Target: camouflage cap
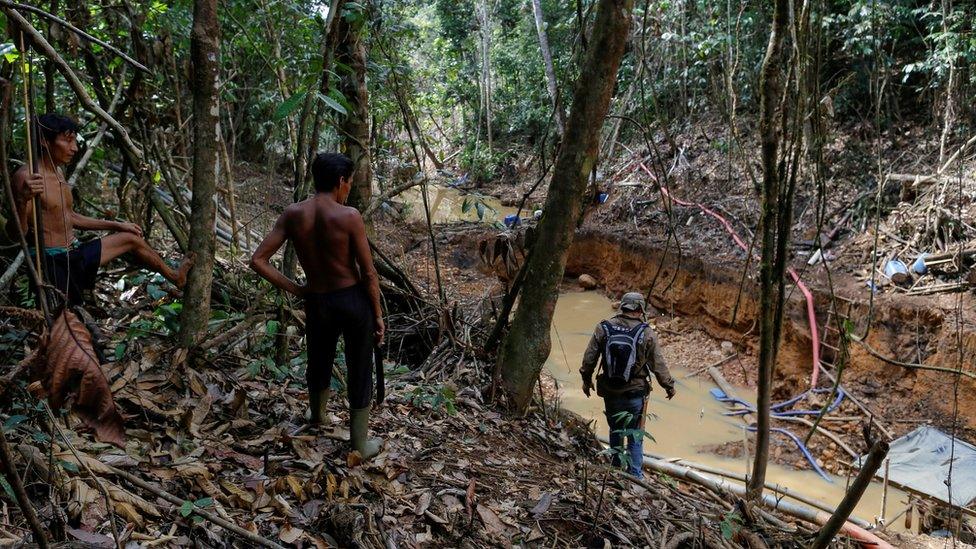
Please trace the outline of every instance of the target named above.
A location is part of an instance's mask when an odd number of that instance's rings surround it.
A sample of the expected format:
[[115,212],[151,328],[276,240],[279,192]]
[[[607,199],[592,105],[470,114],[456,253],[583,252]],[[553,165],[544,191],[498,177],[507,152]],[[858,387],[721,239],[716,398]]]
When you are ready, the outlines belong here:
[[624,311],[634,311],[639,310],[644,313],[646,309],[646,303],[643,294],[636,292],[628,292],[622,296],[620,304],[620,309]]

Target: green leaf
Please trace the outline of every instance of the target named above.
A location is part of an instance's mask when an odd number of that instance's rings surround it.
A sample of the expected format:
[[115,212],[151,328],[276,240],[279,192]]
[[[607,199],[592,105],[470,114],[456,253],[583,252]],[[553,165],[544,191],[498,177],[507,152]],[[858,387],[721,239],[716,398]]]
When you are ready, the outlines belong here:
[[485,205],[481,202],[480,201],[475,203],[477,213],[479,221],[483,220],[485,212]]
[[31,433],[31,437],[37,442],[42,443],[46,443],[51,440],[50,436],[43,432],[37,431]]
[[345,116],[348,115],[348,110],[334,98],[324,94],[318,92],[317,96],[324,104],[341,114]]
[[193,511],[194,506],[191,501],[188,500],[183,502],[179,510],[179,512],[182,517],[186,517],[190,515]]
[[62,468],[70,472],[76,473],[80,471],[78,465],[73,462],[68,461],[64,460],[58,460]]
[[28,419],[28,417],[24,415],[13,415],[4,423],[3,428],[5,432],[11,431],[13,429],[18,425],[22,423]]
[[206,497],[197,500],[193,502],[193,505],[198,508],[203,508],[213,506],[214,502],[213,497]]
[[126,343],[122,342],[117,344],[114,351],[114,356],[116,361],[120,361],[123,357],[125,353],[127,347]]
[[469,198],[465,197],[462,203],[461,210],[463,214],[467,214],[470,210],[471,206],[471,202]]
[[279,321],[275,320],[269,320],[266,324],[266,334],[270,336],[274,336],[278,334],[280,327]]
[[273,122],[279,122],[293,113],[301,104],[307,93],[306,91],[301,91],[293,94],[287,99],[279,105],[272,117]]
[[10,499],[16,501],[16,497],[11,486],[6,479],[4,475],[0,474],[0,485],[2,485],[4,491]]
[[148,284],[146,288],[147,293],[153,301],[157,301],[168,295],[167,293],[158,286],[154,284]]

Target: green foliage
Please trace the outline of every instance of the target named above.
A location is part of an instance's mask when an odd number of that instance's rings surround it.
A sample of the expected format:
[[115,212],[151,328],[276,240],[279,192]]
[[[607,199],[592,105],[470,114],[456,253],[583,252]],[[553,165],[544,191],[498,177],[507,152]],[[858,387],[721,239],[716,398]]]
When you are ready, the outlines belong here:
[[744,524],[744,520],[741,515],[734,511],[730,511],[725,514],[721,523],[720,524],[720,528],[723,538],[730,541],[742,528]]
[[[626,446],[626,441],[628,437],[633,438],[638,441],[644,440],[645,436],[648,440],[655,441],[654,437],[649,433],[642,429],[634,429],[627,428],[623,429],[616,429],[611,432],[621,437],[621,446],[617,447],[608,447],[601,452],[601,455],[607,455],[618,460],[625,467],[630,467],[631,463],[631,458]],[[621,411],[612,415],[611,418],[616,424],[630,424],[636,416],[629,411]]]
[[451,416],[456,415],[457,411],[455,404],[456,396],[455,390],[451,387],[444,384],[438,385],[421,385],[416,387],[410,394],[411,401],[414,406],[421,407],[429,407],[435,411],[442,410]]
[[206,497],[194,501],[186,500],[182,503],[179,509],[180,515],[185,518],[192,516],[193,523],[200,523],[204,518],[194,512],[199,509],[205,509],[214,505],[214,501],[212,497]]

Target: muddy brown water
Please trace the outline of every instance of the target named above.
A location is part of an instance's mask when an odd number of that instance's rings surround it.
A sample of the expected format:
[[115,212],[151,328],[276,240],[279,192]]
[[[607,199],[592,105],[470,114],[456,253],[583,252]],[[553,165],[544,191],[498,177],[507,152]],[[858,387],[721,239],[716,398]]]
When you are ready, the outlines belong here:
[[[699,376],[686,379],[687,374],[704,365],[676,363],[669,364],[673,376],[677,381],[677,394],[672,401],[665,400],[664,391],[657,386],[650,396],[649,411],[645,429],[656,440],[644,442],[645,453],[666,458],[678,458],[744,475],[751,467],[743,458],[729,458],[702,451],[703,447],[743,440],[745,423],[739,419],[722,416],[727,407],[714,399],[709,392],[715,385],[710,379]],[[582,392],[582,381],[578,372],[583,353],[596,324],[614,313],[609,299],[596,292],[562,293],[556,306],[552,331],[552,350],[545,368],[558,384],[562,407],[594,422],[596,434],[605,437],[609,434],[602,399],[594,395],[588,399]],[[766,481],[834,507],[843,499],[847,478],[832,476],[833,483],[825,481],[813,471],[796,470],[770,463]],[[855,517],[874,522],[881,512],[882,484],[874,481],[855,510]],[[908,498],[905,493],[889,487],[886,518],[890,519],[908,505]],[[755,393],[751,388],[735,387],[740,398],[755,401]],[[901,520],[890,529],[901,530]]]
[[[455,188],[430,185],[428,189],[428,199],[433,223],[448,223],[460,221],[466,221],[491,223],[502,222],[507,215],[516,213],[517,209],[512,207],[503,206],[497,198],[472,194],[465,194]],[[411,220],[416,221],[425,221],[425,215],[423,203],[422,192],[418,186],[405,192],[402,199],[411,206],[406,216]],[[483,204],[482,214],[479,218],[477,203]],[[470,204],[466,212],[463,206],[466,199]],[[523,210],[523,216],[530,216],[532,212]]]
[[[745,424],[742,420],[723,416],[726,407],[714,399],[709,392],[715,386],[709,378],[700,376],[685,379],[688,373],[704,365],[671,361],[671,371],[678,383],[676,397],[668,402],[659,387],[650,395],[649,414],[645,429],[654,437],[654,441],[645,441],[644,450],[649,455],[666,458],[676,458],[741,474],[748,472],[752,466],[742,458],[730,458],[703,451],[703,447],[743,441]],[[562,407],[594,422],[596,435],[608,436],[608,428],[601,399],[595,395],[587,399],[582,392],[582,382],[578,371],[583,353],[595,325],[601,320],[613,314],[610,299],[597,292],[562,293],[556,306],[552,330],[552,351],[544,368],[557,382]],[[428,197],[433,223],[447,223],[461,221],[501,222],[505,216],[516,212],[515,208],[503,206],[496,198],[467,195],[452,187],[428,186]],[[767,483],[835,507],[843,499],[847,478],[832,476],[832,482],[827,482],[811,470],[797,470],[770,463],[767,472]],[[880,482],[872,482],[854,512],[856,517],[873,522],[880,516],[883,487]],[[405,192],[403,198],[410,206],[407,217],[418,222],[425,219],[421,190],[415,188]],[[908,505],[908,495],[889,486],[885,518],[889,520]],[[481,217],[473,205],[465,212],[462,207],[466,198],[482,202],[486,206]],[[736,387],[739,398],[755,401],[755,395],[751,388]],[[898,531],[904,530],[902,520],[888,528]],[[747,433],[751,445],[752,433]]]

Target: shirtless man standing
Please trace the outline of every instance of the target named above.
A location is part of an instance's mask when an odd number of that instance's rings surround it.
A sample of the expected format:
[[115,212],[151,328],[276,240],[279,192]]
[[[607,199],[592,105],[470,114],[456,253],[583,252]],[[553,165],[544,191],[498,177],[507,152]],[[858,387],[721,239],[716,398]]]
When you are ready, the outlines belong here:
[[[76,136],[79,128],[72,119],[58,114],[45,114],[38,118],[40,150],[39,173],[31,173],[31,166],[24,165],[13,174],[12,187],[21,233],[25,235],[29,245],[33,245],[34,197],[40,198],[40,215],[44,248],[42,256],[48,279],[44,281],[66,294],[69,306],[82,303],[82,291],[93,288],[98,268],[125,253],[131,253],[140,265],[161,274],[180,289],[184,286],[188,270],[194,261],[191,253],[177,270],[172,269],[144,240],[141,227],[133,223],[96,219],[74,212],[71,188],[67,184],[61,169],[70,162],[78,150]],[[75,229],[98,231],[112,231],[111,235],[81,243],[76,240]],[[19,240],[17,224],[11,219],[7,224],[6,230],[11,239]]]
[[[312,171],[316,193],[312,198],[290,205],[277,220],[273,228],[253,254],[250,265],[257,273],[278,288],[304,298],[306,315],[307,377],[311,423],[319,423],[324,419],[339,334],[343,336],[347,370],[347,385],[350,408],[350,436],[352,447],[367,459],[379,453],[381,440],[367,438],[372,389],[373,344],[382,342],[384,331],[378,276],[374,267],[362,217],[356,209],[344,205],[350,191],[354,165],[347,156],[323,152],[313,160]],[[306,286],[300,286],[271,265],[270,259],[286,240],[291,241],[307,279]]]

